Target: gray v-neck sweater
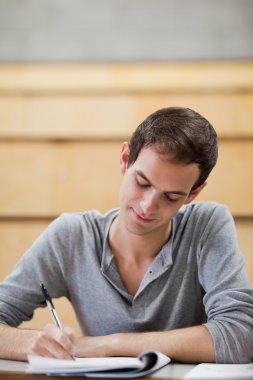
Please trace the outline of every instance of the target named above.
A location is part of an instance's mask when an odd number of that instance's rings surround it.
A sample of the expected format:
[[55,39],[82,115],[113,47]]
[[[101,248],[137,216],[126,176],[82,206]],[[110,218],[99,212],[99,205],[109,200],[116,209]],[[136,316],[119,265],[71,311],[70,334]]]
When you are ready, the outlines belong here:
[[172,237],[163,247],[148,269],[136,294],[132,296],[128,294],[122,282],[115,263],[114,256],[108,245],[107,238],[111,223],[118,213],[118,209],[111,210],[105,214],[94,211],[64,214],[55,220],[34,243],[17,264],[12,273],[0,286],[0,322],[16,327],[23,321],[31,319],[35,308],[45,306],[39,284],[43,281],[53,297],[66,297],[71,301],[82,329],[89,335],[103,335],[121,332],[136,332],[168,330],[203,324],[209,329],[214,341],[217,363],[236,363],[249,362],[253,356],[253,291],[243,268],[243,258],[239,251],[234,223],[227,208],[218,204],[209,202],[186,205],[173,219]]

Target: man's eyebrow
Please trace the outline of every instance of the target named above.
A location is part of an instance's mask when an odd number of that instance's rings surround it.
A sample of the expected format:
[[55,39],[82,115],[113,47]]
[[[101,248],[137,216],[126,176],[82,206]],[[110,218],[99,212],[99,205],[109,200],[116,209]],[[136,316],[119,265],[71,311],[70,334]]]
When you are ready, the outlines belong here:
[[[163,193],[170,194],[174,194],[183,196],[187,196],[188,194],[182,191],[177,190],[173,191],[175,190],[171,191],[166,191]],[[154,185],[152,183],[146,176],[142,171],[138,170],[136,170],[136,173],[140,176],[152,186],[154,187]]]

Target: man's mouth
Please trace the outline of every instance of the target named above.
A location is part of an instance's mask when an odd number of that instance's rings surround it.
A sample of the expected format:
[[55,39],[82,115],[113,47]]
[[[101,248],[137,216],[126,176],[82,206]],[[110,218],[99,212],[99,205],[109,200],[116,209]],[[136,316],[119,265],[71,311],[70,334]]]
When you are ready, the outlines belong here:
[[134,209],[132,207],[132,211],[135,218],[136,219],[141,222],[146,223],[150,223],[154,221],[155,220],[157,219],[153,218],[147,218],[143,216]]

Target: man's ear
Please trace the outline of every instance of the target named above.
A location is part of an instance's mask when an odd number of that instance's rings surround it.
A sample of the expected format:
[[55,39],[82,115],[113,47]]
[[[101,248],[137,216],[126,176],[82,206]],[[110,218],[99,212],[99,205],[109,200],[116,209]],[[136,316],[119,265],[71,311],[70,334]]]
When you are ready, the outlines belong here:
[[204,182],[203,184],[197,187],[197,188],[190,192],[190,193],[186,199],[184,203],[185,204],[187,204],[193,201],[198,195],[207,184],[207,182]]
[[128,142],[124,142],[121,150],[120,161],[121,174],[122,173],[124,175],[127,169],[127,167],[130,151],[130,146]]

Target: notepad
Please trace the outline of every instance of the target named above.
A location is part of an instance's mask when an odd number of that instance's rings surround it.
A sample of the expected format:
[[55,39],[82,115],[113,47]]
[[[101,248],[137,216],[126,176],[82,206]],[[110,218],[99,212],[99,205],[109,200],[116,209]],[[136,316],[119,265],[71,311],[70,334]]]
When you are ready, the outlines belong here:
[[198,365],[189,372],[184,378],[186,380],[198,380],[202,379],[209,380],[221,380],[225,379],[234,380],[241,380],[245,379],[249,380],[253,380],[253,363],[245,364],[211,364],[203,363]]
[[54,375],[59,375],[78,376],[118,378],[120,377],[124,378],[139,377],[150,374],[158,370],[170,362],[170,358],[159,352],[155,351],[147,351],[136,357],[109,357],[87,358],[76,358],[76,360],[63,360],[32,355],[27,356],[29,364],[27,370],[30,373]]

